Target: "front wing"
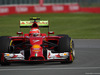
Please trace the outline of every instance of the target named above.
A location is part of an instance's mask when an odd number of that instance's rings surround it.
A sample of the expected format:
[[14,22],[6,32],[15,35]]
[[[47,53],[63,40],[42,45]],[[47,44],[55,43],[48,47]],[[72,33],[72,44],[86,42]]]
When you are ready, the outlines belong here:
[[[4,53],[2,58],[4,58],[8,61],[46,61],[55,60],[53,61],[60,60],[64,60],[68,58],[69,56],[69,52],[59,53],[54,53],[50,50],[47,50],[47,58],[44,60],[25,60],[24,51],[25,50],[21,51],[19,52],[21,53]],[[35,56],[38,57],[38,56],[39,55]]]

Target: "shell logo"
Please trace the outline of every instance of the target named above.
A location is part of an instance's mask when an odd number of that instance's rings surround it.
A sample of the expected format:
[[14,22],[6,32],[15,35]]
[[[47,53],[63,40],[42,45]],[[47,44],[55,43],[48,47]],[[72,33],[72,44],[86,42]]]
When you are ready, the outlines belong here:
[[32,48],[40,48],[40,45],[33,45]]
[[33,52],[40,52],[40,50],[33,50]]
[[64,53],[64,55],[67,55],[67,53]]
[[10,54],[6,54],[6,56],[10,56]]

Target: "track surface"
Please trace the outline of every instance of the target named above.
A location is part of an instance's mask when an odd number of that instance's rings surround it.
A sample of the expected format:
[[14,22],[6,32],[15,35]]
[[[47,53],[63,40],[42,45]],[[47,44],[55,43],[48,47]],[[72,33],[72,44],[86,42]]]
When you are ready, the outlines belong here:
[[95,40],[91,40],[87,39],[89,40],[83,39],[84,40],[78,39],[74,39],[76,52],[76,58],[72,64],[62,64],[59,62],[50,62],[43,64],[31,64],[15,63],[11,64],[11,66],[0,66],[0,75],[100,75],[100,41],[99,39]]

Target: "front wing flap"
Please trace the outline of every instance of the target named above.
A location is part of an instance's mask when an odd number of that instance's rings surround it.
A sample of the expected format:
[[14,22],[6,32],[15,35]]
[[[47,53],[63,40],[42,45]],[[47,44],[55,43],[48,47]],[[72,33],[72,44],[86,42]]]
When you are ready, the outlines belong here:
[[4,58],[7,60],[25,60],[24,53],[24,51],[20,51],[20,53],[4,53]]
[[[57,59],[61,60],[59,59],[63,60],[61,59],[67,59],[69,55],[69,52],[59,53],[52,53],[52,51],[51,50],[47,50],[47,59],[43,60],[45,61],[54,60],[59,60]],[[25,50],[21,51],[19,52],[21,53],[4,53],[4,58],[9,61],[10,60],[16,60],[14,61],[18,60],[20,61],[23,60],[24,61],[25,60],[24,51]],[[30,61],[29,59],[28,61]],[[35,61],[34,59],[33,61]]]
[[56,59],[64,59],[68,58],[69,54],[68,52],[60,53],[52,53],[52,51],[51,50],[47,50],[47,60]]

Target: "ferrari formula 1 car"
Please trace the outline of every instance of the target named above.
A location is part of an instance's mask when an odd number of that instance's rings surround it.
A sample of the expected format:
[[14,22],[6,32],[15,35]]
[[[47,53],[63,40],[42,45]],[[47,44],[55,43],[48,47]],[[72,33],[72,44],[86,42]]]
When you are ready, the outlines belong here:
[[72,63],[75,57],[74,43],[72,39],[68,35],[62,34],[54,36],[50,36],[50,34],[54,34],[54,32],[50,32],[49,29],[48,20],[40,20],[40,18],[38,17],[34,17],[30,18],[30,21],[20,21],[20,28],[25,28],[42,27],[47,27],[48,29],[48,35],[44,33],[41,33],[40,36],[36,37],[37,36],[30,36],[29,33],[23,34],[23,32],[17,32],[18,36],[1,36],[0,39],[0,64],[3,65],[9,65],[13,62],[21,61],[26,62],[26,61],[29,62],[37,62],[52,61],[56,61],[60,62],[64,64],[65,63]]

